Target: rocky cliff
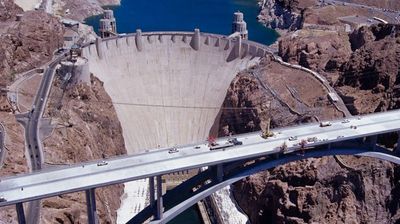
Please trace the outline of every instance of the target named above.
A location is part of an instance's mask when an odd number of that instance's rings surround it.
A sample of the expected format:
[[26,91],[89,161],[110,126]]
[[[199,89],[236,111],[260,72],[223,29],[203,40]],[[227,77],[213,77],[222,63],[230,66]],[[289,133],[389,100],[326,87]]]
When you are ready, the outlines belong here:
[[400,218],[399,205],[400,170],[391,163],[366,158],[344,157],[339,157],[340,162],[333,157],[327,157],[319,159],[310,159],[284,165],[263,173],[254,175],[234,185],[235,198],[248,215],[253,224],[262,223],[398,223]]
[[343,65],[340,77],[335,87],[342,95],[354,114],[375,112],[393,109],[400,108],[400,90],[399,86],[400,80],[400,27],[392,25],[382,25],[384,24],[366,28],[362,28],[351,34],[351,42],[354,50],[348,62]]
[[[15,22],[15,14],[20,12],[21,10],[14,5],[14,10],[9,10],[9,8],[2,8],[8,12],[7,16],[8,20],[1,23],[0,30],[0,85],[5,86],[14,80],[16,74],[36,67],[43,64],[51,59],[54,51],[58,46],[62,44],[63,38],[63,28],[58,19],[43,12],[37,11],[29,11],[24,13],[20,22]],[[0,11],[2,9],[0,4]]]
[[279,55],[287,62],[298,64],[317,71],[324,75],[341,95],[352,114],[361,114],[382,111],[399,107],[399,79],[400,33],[400,26],[379,24],[369,27],[361,27],[348,34],[340,32],[305,29],[290,33],[279,40]]
[[[251,223],[395,223],[400,219],[399,200],[400,179],[398,167],[390,163],[367,158],[345,157],[324,157],[326,158],[310,159],[284,165],[249,177],[233,185],[233,193],[239,205],[249,217]],[[315,117],[322,119],[330,119],[343,116],[336,111],[324,96],[324,89],[311,79],[308,74],[284,67],[273,62],[266,60],[260,66],[238,75],[233,81],[229,89],[225,100],[224,107],[237,109],[227,109],[222,111],[220,135],[236,134],[259,130],[264,127],[270,118],[272,127],[281,127],[305,122],[316,121]]]
[[[84,84],[73,86],[66,85],[61,78],[57,79],[51,93],[51,99],[46,114],[52,118],[52,123],[56,126],[51,136],[46,139],[44,143],[45,163],[49,166],[53,166],[108,158],[126,153],[121,127],[114,108],[108,95],[104,90],[102,82],[92,76],[91,87]],[[85,194],[82,192],[73,194],[65,195],[54,198],[50,198],[43,201],[41,217],[43,223],[86,223],[87,219]],[[114,185],[114,186],[96,189],[96,203],[98,213],[101,223],[115,223],[116,219],[116,212],[120,205],[120,198],[123,193],[123,185]]]
[[0,22],[5,22],[11,20],[15,20],[17,14],[21,13],[23,12],[22,8],[13,3],[15,2],[11,0],[4,0],[0,2]]
[[303,8],[299,8],[299,1],[295,0],[266,0],[258,2],[261,7],[261,11],[257,19],[268,27],[275,29],[284,29],[295,30],[301,27],[303,22]]
[[281,65],[267,57],[262,61],[262,65],[249,70],[238,75],[232,82],[227,92],[227,95],[223,104],[223,108],[228,108],[221,110],[220,135],[236,134],[257,131],[266,127],[269,117],[271,120],[271,127],[275,127],[286,126],[306,122],[311,122],[320,119],[331,119],[342,115],[329,101],[327,97],[327,91],[319,82],[308,73]]
[[316,71],[330,71],[339,69],[345,63],[349,60],[351,53],[351,46],[348,35],[345,33],[333,31],[328,31],[308,29],[303,29],[286,35],[279,40],[279,55],[285,61],[298,64]]

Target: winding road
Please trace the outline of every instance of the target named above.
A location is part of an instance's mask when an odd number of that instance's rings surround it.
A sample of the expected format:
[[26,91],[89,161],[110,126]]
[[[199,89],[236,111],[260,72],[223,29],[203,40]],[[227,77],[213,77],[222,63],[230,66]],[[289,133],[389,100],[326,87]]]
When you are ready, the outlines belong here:
[[[43,152],[43,147],[39,132],[40,128],[41,120],[50,91],[56,65],[65,57],[64,52],[61,56],[57,57],[54,61],[49,64],[45,70],[40,86],[36,95],[34,101],[31,111],[27,113],[16,116],[18,121],[24,126],[25,132],[25,139],[28,150],[30,157],[31,170],[34,171],[40,170],[44,161]],[[31,202],[27,210],[28,223],[33,224],[39,223],[40,215],[40,201],[36,200]]]

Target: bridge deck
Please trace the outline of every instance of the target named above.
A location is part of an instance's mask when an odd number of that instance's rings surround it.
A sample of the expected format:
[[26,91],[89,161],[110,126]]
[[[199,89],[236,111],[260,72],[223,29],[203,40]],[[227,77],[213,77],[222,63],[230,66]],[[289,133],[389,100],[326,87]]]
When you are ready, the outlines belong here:
[[[150,152],[131,156],[123,156],[103,161],[79,164],[51,170],[41,171],[36,173],[5,178],[0,181],[0,196],[6,201],[0,202],[0,206],[3,206],[20,202],[80,191],[96,187],[125,182],[177,171],[223,163],[281,152],[280,147],[286,141],[288,148],[288,152],[300,149],[300,140],[317,137],[318,141],[309,143],[310,146],[315,146],[379,134],[398,131],[400,126],[400,110],[383,113],[351,118],[347,123],[341,120],[331,122],[332,126],[322,127],[317,124],[304,125],[273,130],[276,135],[266,140],[260,137],[260,133],[253,133],[236,136],[235,137],[244,144],[211,151],[206,142],[178,147],[176,152],[170,154],[169,149],[154,150]],[[220,144],[226,144],[227,137],[216,141]],[[289,141],[290,136],[297,136],[297,140]],[[355,126],[358,128],[350,128]]]

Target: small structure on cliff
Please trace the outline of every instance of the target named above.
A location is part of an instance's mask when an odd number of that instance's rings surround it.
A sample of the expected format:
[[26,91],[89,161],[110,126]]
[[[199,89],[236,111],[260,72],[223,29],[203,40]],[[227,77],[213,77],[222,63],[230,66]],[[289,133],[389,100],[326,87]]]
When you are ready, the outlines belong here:
[[112,10],[105,10],[103,15],[103,19],[100,19],[100,25],[99,30],[101,38],[104,38],[117,35],[116,24],[116,20],[115,18]]
[[243,13],[238,11],[239,12],[235,12],[234,14],[232,26],[232,33],[240,33],[241,38],[244,39],[248,39],[248,35],[247,24],[244,20],[244,16]]
[[80,83],[84,83],[88,85],[90,85],[90,75],[88,61],[86,58],[81,57],[81,50],[79,46],[75,45],[74,44],[71,48],[70,53],[68,60],[61,62],[61,66],[59,70],[60,75],[62,76],[64,80],[75,85]]

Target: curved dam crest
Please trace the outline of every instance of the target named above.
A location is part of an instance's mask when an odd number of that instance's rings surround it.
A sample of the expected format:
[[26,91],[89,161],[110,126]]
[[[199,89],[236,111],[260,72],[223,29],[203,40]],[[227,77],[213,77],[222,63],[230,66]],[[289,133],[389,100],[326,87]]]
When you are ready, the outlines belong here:
[[238,72],[258,63],[259,59],[268,52],[268,47],[249,41],[228,39],[224,36],[197,32],[193,33],[174,32],[144,33],[139,32],[125,36],[99,40],[94,44],[84,47],[82,55],[88,59],[90,72],[99,77],[112,100],[122,127],[126,148],[129,154],[135,154],[149,148],[165,147],[202,141],[207,138],[214,123],[218,124],[218,115],[229,85]]

